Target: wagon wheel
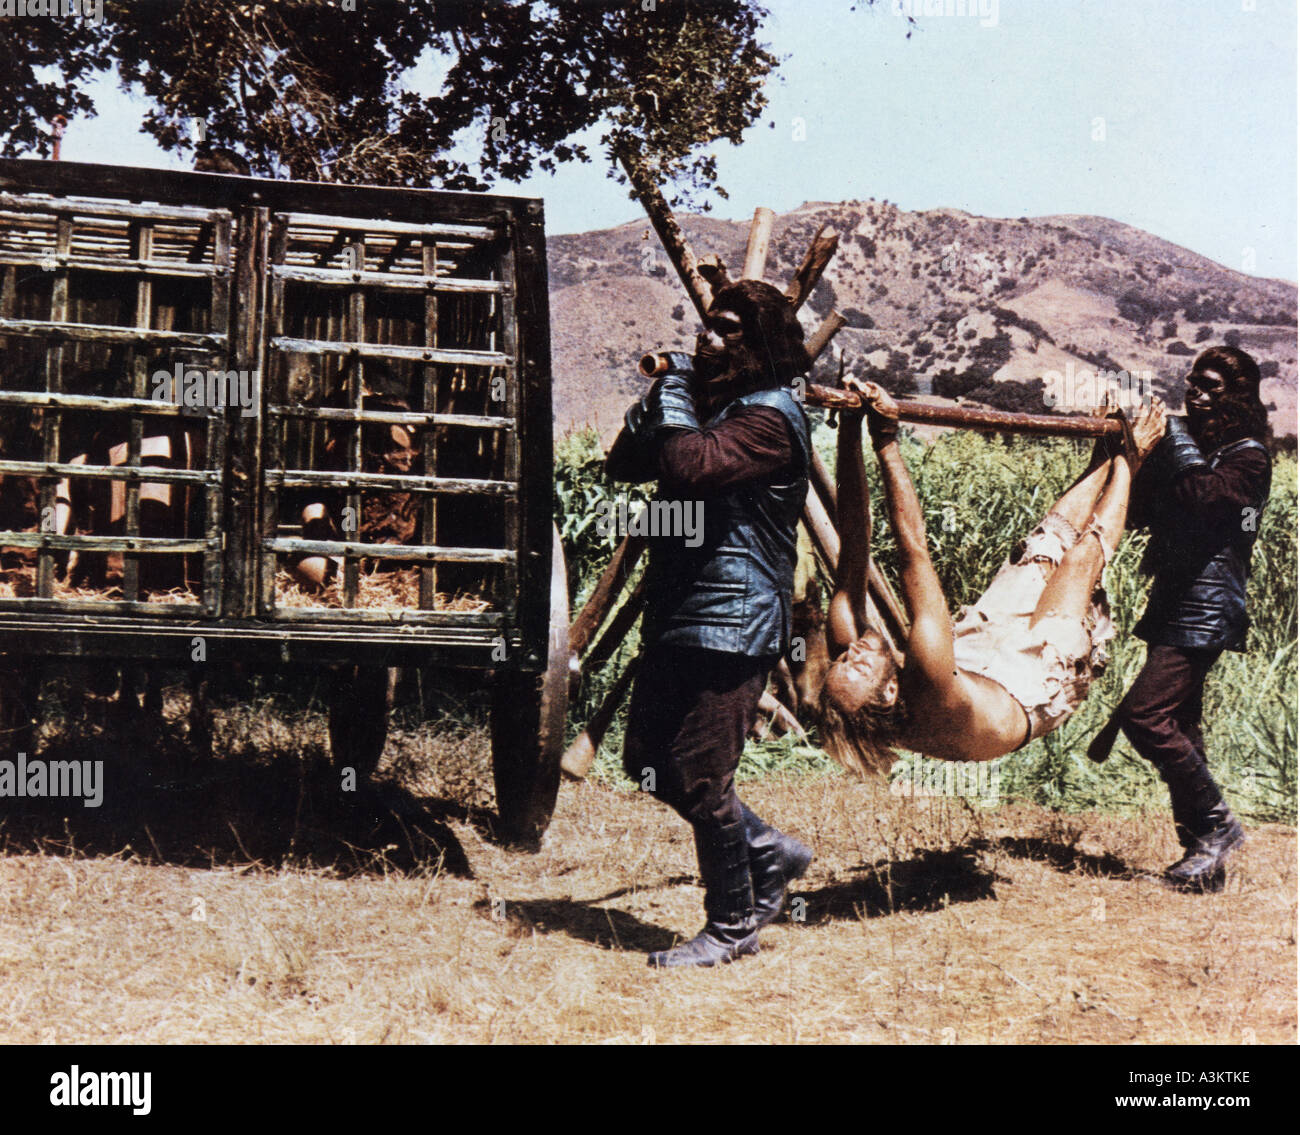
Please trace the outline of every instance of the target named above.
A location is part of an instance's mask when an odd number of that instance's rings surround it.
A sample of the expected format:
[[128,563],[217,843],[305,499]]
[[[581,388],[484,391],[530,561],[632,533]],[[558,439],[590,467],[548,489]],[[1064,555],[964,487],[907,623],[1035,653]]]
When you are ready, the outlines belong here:
[[373,774],[383,754],[398,673],[396,668],[357,665],[344,667],[335,672],[330,684],[328,722],[332,758],[336,767],[353,767],[362,782]]
[[550,608],[547,663],[544,673],[531,674],[508,671],[498,674],[493,686],[492,725],[493,771],[502,836],[506,841],[536,850],[550,822],[557,797],[568,703],[569,667],[569,611],[566,569],[559,535],[553,525]]

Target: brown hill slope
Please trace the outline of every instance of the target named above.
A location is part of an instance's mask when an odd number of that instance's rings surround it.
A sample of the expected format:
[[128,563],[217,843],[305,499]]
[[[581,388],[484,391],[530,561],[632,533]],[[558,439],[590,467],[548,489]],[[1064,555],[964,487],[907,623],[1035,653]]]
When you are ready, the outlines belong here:
[[[1191,357],[1207,344],[1237,340],[1261,361],[1266,375],[1263,393],[1278,435],[1296,434],[1296,284],[1244,275],[1135,228],[1096,216],[987,219],[949,208],[909,214],[886,202],[807,203],[776,218],[768,279],[784,285],[820,223],[830,224],[841,236],[840,251],[803,312],[810,329],[834,306],[850,319],[838,338],[848,368],[881,381],[896,392],[962,398],[1004,408],[1044,412],[1045,393],[1072,394],[1052,373],[1084,380],[1075,403],[1088,397],[1087,375],[1100,370],[1145,373],[1162,395],[1178,390]],[[646,349],[690,346],[696,329],[696,317],[647,222],[640,221],[605,230],[550,238],[549,253],[557,430],[592,424],[610,436],[629,400],[643,388],[634,363]],[[748,223],[685,215],[681,220],[698,254],[717,253],[736,271],[743,257]]]

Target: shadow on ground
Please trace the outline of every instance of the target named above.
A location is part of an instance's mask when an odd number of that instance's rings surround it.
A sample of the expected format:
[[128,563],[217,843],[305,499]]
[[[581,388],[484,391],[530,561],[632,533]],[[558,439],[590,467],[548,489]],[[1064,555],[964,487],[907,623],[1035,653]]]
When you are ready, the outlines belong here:
[[852,878],[817,888],[793,888],[782,920],[817,922],[883,917],[902,912],[932,912],[953,904],[995,898],[996,873],[980,866],[975,849],[963,846],[948,850],[920,849],[907,860],[882,860],[858,868]]
[[[979,866],[975,849],[965,847],[947,851],[920,850],[911,859],[896,861],[883,860],[860,868],[852,878],[817,888],[791,888],[782,921],[821,922],[881,917],[905,911],[922,912],[939,910],[951,904],[995,898],[995,874]],[[532,933],[561,933],[602,948],[641,952],[670,948],[681,936],[626,912],[601,905],[628,892],[626,888],[589,900],[559,900],[509,901],[496,906],[488,900],[476,904],[483,916],[506,921],[519,936]],[[694,876],[684,875],[663,879],[657,886],[668,887],[697,882]]]
[[86,807],[81,799],[0,799],[0,851],[10,854],[133,855],[146,862],[199,867],[257,864],[270,869],[290,865],[335,871],[341,875],[447,872],[465,877],[472,874],[464,849],[445,820],[454,817],[485,825],[491,820],[446,801],[424,800],[391,783],[359,784],[351,791],[323,752],[294,758],[252,759],[245,754],[225,759],[195,759],[180,730],[143,726],[136,737],[101,734],[61,737],[42,749],[43,761],[103,761],[103,797],[99,807]]
[[[567,900],[540,900],[512,901],[495,908],[491,901],[482,901],[475,906],[484,916],[508,922],[513,934],[521,937],[534,933],[562,933],[577,940],[587,942],[600,948],[647,953],[672,947],[681,938],[678,934],[645,921],[627,912],[598,905],[613,896],[605,896],[591,901]],[[692,882],[691,877],[682,877],[678,882]]]
[[1060,871],[1120,879],[1133,879],[1146,875],[1110,852],[1098,854],[1083,851],[1070,842],[1039,837],[1004,837],[994,840],[982,840],[970,845],[976,850],[1003,853],[1012,857],[1045,862]]

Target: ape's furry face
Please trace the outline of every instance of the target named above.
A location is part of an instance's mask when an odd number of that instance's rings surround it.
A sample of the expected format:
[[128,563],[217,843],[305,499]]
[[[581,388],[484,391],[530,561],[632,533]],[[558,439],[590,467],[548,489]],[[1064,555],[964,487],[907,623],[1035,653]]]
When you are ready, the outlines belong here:
[[1224,346],[1209,349],[1197,358],[1187,379],[1185,406],[1190,430],[1203,451],[1207,454],[1224,445],[1249,437],[1266,442],[1270,435],[1266,411],[1259,397],[1259,372],[1254,360],[1240,349]]
[[703,399],[713,407],[752,391],[786,385],[811,365],[803,346],[803,332],[791,304],[779,290],[760,281],[743,280],[719,290],[710,308],[705,331],[697,338],[695,362]]

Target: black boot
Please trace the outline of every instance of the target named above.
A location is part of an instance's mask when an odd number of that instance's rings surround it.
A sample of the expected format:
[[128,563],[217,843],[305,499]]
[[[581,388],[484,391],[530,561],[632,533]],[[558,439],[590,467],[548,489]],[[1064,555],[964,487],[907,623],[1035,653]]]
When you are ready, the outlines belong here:
[[757,928],[761,928],[778,919],[784,907],[787,885],[805,873],[813,857],[811,849],[797,840],[768,825],[742,803],[741,807],[748,847]]
[[706,926],[696,937],[671,949],[649,954],[648,965],[659,968],[694,966],[711,966],[758,952],[758,941],[748,852],[743,821],[727,825],[695,826],[696,848],[705,895]]
[[1166,870],[1165,876],[1170,885],[1182,890],[1201,892],[1217,891],[1223,888],[1226,876],[1225,863],[1230,853],[1245,841],[1245,833],[1226,804],[1221,801],[1218,805],[1203,815],[1191,830],[1204,833],[1194,837],[1183,858]]

